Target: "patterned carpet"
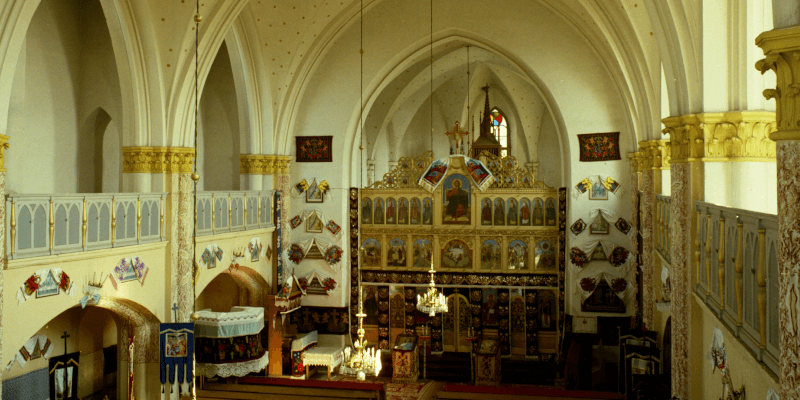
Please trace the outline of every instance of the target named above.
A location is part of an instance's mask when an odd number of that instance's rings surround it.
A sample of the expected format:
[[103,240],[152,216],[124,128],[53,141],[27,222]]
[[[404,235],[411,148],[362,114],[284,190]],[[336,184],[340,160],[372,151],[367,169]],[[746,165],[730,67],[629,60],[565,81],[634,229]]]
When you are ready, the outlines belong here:
[[385,384],[386,400],[417,400],[423,392],[422,389],[427,385],[423,383],[402,384],[389,382]]

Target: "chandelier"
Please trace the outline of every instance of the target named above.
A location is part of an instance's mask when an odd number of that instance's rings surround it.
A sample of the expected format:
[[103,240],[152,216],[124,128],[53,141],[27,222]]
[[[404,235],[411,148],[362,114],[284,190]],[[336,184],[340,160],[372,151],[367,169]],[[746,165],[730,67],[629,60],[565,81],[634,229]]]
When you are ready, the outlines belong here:
[[[382,367],[380,357],[380,352],[374,348],[368,349],[363,326],[363,320],[366,315],[363,309],[363,289],[360,281],[359,283],[359,311],[356,315],[359,322],[359,327],[357,333],[359,338],[354,342],[354,350],[352,354],[349,345],[344,352],[344,367],[340,368],[340,373],[347,375],[355,375],[359,381],[364,381],[368,375],[377,377]],[[362,247],[359,251],[359,257],[363,254],[365,250]],[[361,264],[361,260],[359,260],[359,269]],[[361,275],[359,272],[359,280]]]
[[438,292],[435,283],[435,274],[436,272],[432,260],[431,263],[431,268],[428,272],[431,277],[429,286],[426,293],[418,294],[417,301],[417,307],[421,312],[428,313],[430,317],[434,317],[436,313],[444,313],[448,312],[448,308],[444,294]]

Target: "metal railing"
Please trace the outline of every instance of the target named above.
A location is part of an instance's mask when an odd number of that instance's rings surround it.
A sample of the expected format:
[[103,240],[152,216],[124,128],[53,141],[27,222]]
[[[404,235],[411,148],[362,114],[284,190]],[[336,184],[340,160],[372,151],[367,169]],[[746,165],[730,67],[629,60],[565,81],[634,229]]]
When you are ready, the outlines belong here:
[[164,203],[167,193],[149,193],[145,194],[89,194],[33,195],[18,194],[6,196],[7,245],[9,250],[8,258],[13,259],[33,257],[133,245],[164,240]]
[[209,191],[197,192],[197,205],[195,219],[197,230],[197,235],[207,235],[219,233],[274,227],[274,190],[268,191]]
[[670,215],[671,197],[659,194],[655,194],[655,212],[654,235],[655,249],[663,258],[667,263],[671,263],[671,219]]
[[694,207],[698,231],[693,241],[694,259],[698,283],[695,290],[718,316],[767,367],[779,375],[779,280],[777,256],[779,240],[777,216],[745,210],[723,207],[708,203],[696,201]]

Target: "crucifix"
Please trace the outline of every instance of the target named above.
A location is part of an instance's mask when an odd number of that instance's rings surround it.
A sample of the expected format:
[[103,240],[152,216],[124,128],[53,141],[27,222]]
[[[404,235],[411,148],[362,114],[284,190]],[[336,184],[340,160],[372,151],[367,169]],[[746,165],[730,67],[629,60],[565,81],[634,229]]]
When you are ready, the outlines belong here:
[[173,303],[173,305],[172,309],[174,313],[174,322],[178,322],[177,314],[177,310],[179,310],[179,309],[176,303]]
[[[64,394],[65,398],[69,397],[68,381],[67,364],[66,365],[65,363],[63,371],[64,383],[63,389],[64,387]],[[64,342],[65,348],[64,354],[66,357],[67,351],[67,338],[71,336],[71,334],[70,336],[66,330],[65,330],[62,336],[60,337],[64,339],[65,343]]]

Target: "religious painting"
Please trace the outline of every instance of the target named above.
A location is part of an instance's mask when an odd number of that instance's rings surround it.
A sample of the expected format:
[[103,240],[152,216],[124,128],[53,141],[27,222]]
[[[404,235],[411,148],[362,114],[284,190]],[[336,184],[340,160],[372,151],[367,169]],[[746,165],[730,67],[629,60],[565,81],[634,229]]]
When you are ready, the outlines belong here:
[[332,220],[330,220],[326,225],[326,229],[332,233],[334,235],[338,235],[341,231],[341,227],[336,223]]
[[579,160],[582,162],[617,160],[621,160],[619,145],[619,132],[612,133],[578,134],[580,156],[579,154]]
[[384,208],[384,204],[383,199],[379,198],[375,198],[374,217],[374,223],[377,224],[383,224],[384,220],[384,214],[383,216]]
[[435,187],[437,186],[447,170],[448,166],[443,161],[439,160],[435,160],[429,167],[423,175],[421,179],[425,183],[431,187]]
[[615,227],[622,232],[622,233],[627,235],[630,232],[631,228],[630,224],[624,219],[623,218],[619,218],[615,224]]
[[[59,287],[57,282],[51,271],[47,270],[42,280],[36,293],[37,298],[47,297],[59,294]],[[133,280],[137,279],[136,274],[132,267],[127,269],[131,278],[126,280]]]
[[544,226],[544,203],[543,199],[539,198],[535,198],[534,201],[533,214],[533,218],[532,222],[534,226]]
[[494,225],[501,225],[499,226],[505,225],[505,201],[499,197],[494,200]]
[[518,204],[516,199],[508,199],[508,201],[507,224],[510,226],[518,224]]
[[[405,300],[402,291],[397,292],[399,293],[391,294],[390,299],[389,311],[390,319],[390,328],[405,328]],[[390,286],[390,291],[396,287]]]
[[556,204],[554,198],[548,198],[546,201],[545,225],[550,226],[556,226]]
[[589,234],[609,234],[609,224],[602,215],[598,215],[594,220],[589,227]]
[[535,249],[535,259],[534,264],[537,269],[554,269],[556,265],[556,256],[555,245],[549,241],[545,240],[537,243]]
[[390,240],[387,246],[387,266],[406,267],[406,254],[407,254],[405,241],[399,238],[395,238]]
[[379,240],[373,238],[369,238],[364,240],[363,245],[362,245],[365,252],[364,260],[363,261],[365,266],[381,266],[381,245]]
[[489,326],[498,326],[499,314],[498,309],[499,307],[497,290],[496,287],[482,290],[482,305],[481,310],[483,325],[484,327]]
[[431,239],[422,238],[414,240],[413,247],[413,267],[422,268],[427,268],[431,265],[432,249]]
[[187,352],[188,342],[187,337],[187,333],[183,332],[177,332],[173,333],[166,333],[165,349],[165,353],[166,357],[185,357],[189,354]]
[[289,221],[290,225],[291,228],[294,229],[301,225],[302,223],[302,218],[298,215],[296,215]]
[[410,209],[410,223],[413,225],[420,224],[420,202],[418,198],[412,198],[410,204],[411,202]]
[[500,269],[501,265],[501,246],[495,239],[488,239],[483,241],[481,248],[481,256],[480,260],[481,264],[481,269]]
[[49,377],[50,399],[67,400],[78,399],[79,367],[80,352],[68,354],[49,358]]
[[321,219],[317,212],[312,212],[309,216],[306,222],[306,232],[311,233],[323,233],[323,224]]
[[442,249],[442,266],[450,268],[469,268],[472,264],[472,256],[471,251],[467,243],[459,239],[453,239],[446,243]]
[[508,245],[508,269],[513,270],[528,270],[528,244],[521,240],[512,240]]
[[295,188],[299,194],[301,194],[305,192],[308,188],[309,187],[308,183],[304,178],[303,180],[296,184],[295,187]]
[[386,199],[386,224],[396,224],[396,203],[395,199],[390,197]]
[[548,290],[543,290],[539,292],[538,304],[538,308],[540,320],[540,329],[551,330],[555,329],[556,304],[554,291]]
[[443,203],[442,224],[470,224],[471,215],[470,202],[471,201],[470,194],[471,187],[469,181],[465,176],[458,174],[453,174],[445,179],[443,189]]
[[370,325],[377,326],[379,319],[378,296],[377,292],[379,288],[375,285],[362,285],[363,294],[363,309],[366,316],[364,319],[364,325]]
[[492,200],[489,198],[483,198],[481,204],[481,225],[492,225]]
[[333,136],[296,136],[296,162],[332,162],[332,155],[333,151],[332,146],[332,140]]
[[408,224],[408,200],[405,198],[400,198],[398,202],[398,213],[397,218],[398,220],[398,224]]
[[306,203],[320,203],[324,202],[324,194],[317,182],[315,178],[311,184],[306,191]]
[[423,201],[423,215],[422,213],[423,224],[428,225],[432,225],[433,207],[433,203],[431,198],[425,198]]
[[527,198],[523,198],[520,202],[520,225],[526,226],[531,225],[531,211],[530,202]]
[[600,182],[594,182],[591,187],[589,191],[589,200],[608,200],[608,192],[605,186]]
[[490,178],[490,172],[484,167],[480,161],[474,159],[468,158],[466,165],[468,171],[473,180],[479,187],[483,187],[485,181]]

